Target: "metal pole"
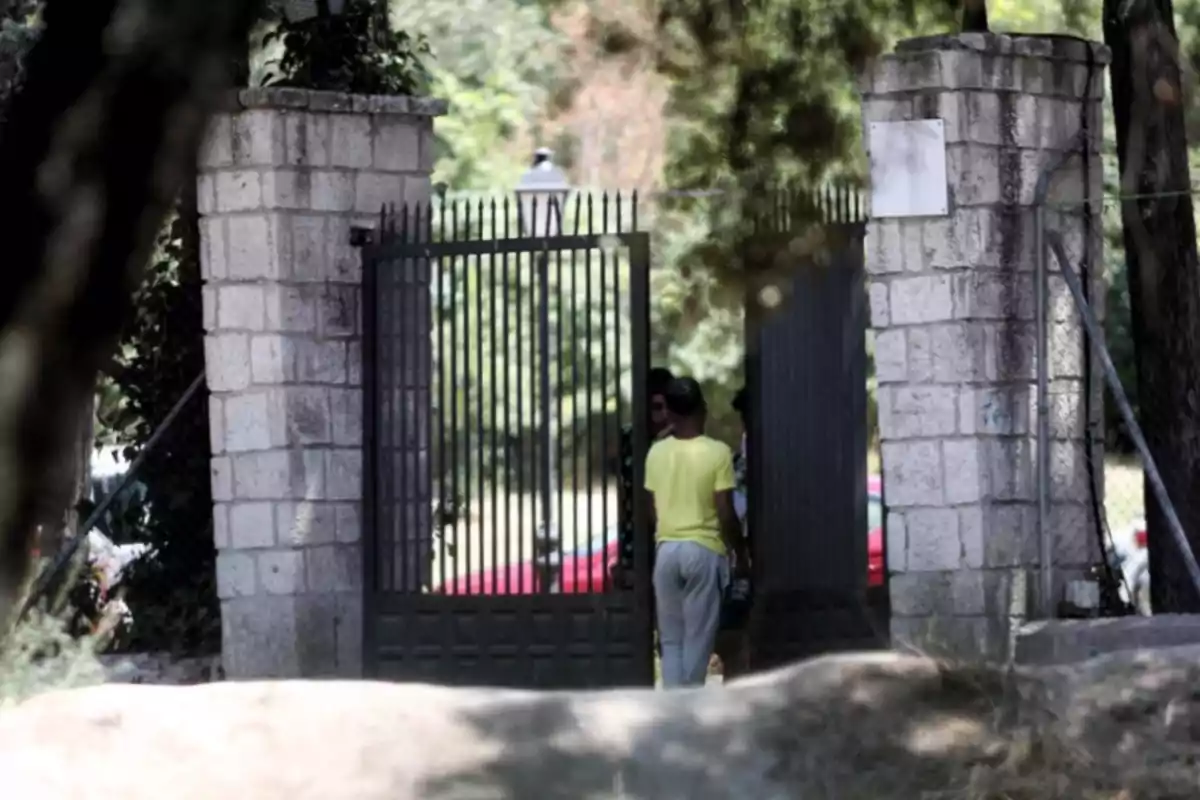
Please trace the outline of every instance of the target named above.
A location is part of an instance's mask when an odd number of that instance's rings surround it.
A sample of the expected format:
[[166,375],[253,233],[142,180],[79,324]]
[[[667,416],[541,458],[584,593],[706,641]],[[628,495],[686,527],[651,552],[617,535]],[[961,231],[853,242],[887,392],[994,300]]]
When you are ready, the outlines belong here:
[[1045,214],[1043,205],[1037,205],[1035,213],[1036,281],[1036,360],[1037,406],[1036,442],[1037,452],[1037,531],[1039,554],[1039,611],[1042,618],[1050,619],[1054,616],[1052,560],[1053,556],[1052,538],[1048,529],[1050,457],[1049,446],[1049,393],[1047,297],[1049,290],[1044,239]]
[[[541,440],[544,464],[541,474],[543,541],[548,548],[554,535],[552,488],[555,482],[554,469],[553,403],[551,396],[551,370],[549,288],[549,262],[548,251],[544,249],[539,260],[539,291],[541,310],[539,317],[540,386],[539,391],[542,421]],[[548,565],[550,557],[548,551],[544,556]]]
[[1078,278],[1069,264],[1060,235],[1056,232],[1048,232],[1049,245],[1059,263],[1064,278],[1079,310],[1093,348],[1098,354],[1113,396],[1135,446],[1142,458],[1146,476],[1163,512],[1174,540],[1197,593],[1200,594],[1200,568],[1165,486],[1106,347],[1100,344],[1103,340],[1099,324],[1087,302]]
[[1038,608],[1040,617],[1048,619],[1054,617],[1053,582],[1053,544],[1048,525],[1050,500],[1049,491],[1051,469],[1049,419],[1048,306],[1049,286],[1045,247],[1045,206],[1052,176],[1067,163],[1080,145],[1087,146],[1085,134],[1081,131],[1063,143],[1054,159],[1042,169],[1038,177],[1034,194],[1036,263],[1035,296],[1037,416],[1036,430],[1037,466],[1037,523],[1036,528],[1039,556],[1039,589]]

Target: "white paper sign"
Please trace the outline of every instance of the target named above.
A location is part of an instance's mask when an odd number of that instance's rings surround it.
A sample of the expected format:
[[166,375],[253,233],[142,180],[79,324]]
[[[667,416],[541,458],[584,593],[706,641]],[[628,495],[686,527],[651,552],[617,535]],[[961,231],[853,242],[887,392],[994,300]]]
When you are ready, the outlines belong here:
[[948,213],[948,198],[945,139],[943,121],[939,119],[870,123],[868,127],[868,142],[871,188],[871,216],[877,218],[943,216]]

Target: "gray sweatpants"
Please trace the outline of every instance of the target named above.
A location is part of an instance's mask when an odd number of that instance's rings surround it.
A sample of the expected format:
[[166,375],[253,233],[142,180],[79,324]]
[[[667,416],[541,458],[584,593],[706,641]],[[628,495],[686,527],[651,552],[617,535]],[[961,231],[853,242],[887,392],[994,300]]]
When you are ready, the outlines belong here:
[[704,685],[719,626],[722,598],[731,576],[727,558],[693,542],[662,542],[657,547],[653,578],[661,655],[663,688]]

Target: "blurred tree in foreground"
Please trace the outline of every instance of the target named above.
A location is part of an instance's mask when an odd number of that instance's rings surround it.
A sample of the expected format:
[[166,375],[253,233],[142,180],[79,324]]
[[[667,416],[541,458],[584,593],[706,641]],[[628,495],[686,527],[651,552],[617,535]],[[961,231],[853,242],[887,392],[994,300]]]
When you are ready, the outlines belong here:
[[5,290],[0,295],[0,459],[0,616],[7,622],[26,580],[35,531],[51,508],[64,509],[71,490],[54,472],[73,447],[73,423],[90,403],[99,371],[111,360],[157,231],[180,189],[210,112],[229,78],[229,66],[261,10],[257,2],[218,0],[202,4],[179,0],[80,1],[48,0],[44,10],[45,30],[24,61],[24,76],[0,136],[0,199],[6,210],[2,225],[6,247]]

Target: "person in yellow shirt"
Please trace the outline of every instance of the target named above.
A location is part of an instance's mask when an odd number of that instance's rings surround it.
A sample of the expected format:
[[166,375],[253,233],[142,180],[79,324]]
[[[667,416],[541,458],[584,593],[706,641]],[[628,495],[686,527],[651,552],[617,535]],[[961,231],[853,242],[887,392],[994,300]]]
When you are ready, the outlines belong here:
[[718,630],[723,595],[730,581],[730,552],[741,567],[748,564],[747,548],[733,504],[735,482],[732,453],[728,445],[704,435],[707,408],[699,384],[692,378],[677,378],[668,385],[664,397],[673,435],[654,443],[645,461],[645,488],[650,494],[655,533],[656,551],[653,579],[662,661],[663,687],[703,686]]

